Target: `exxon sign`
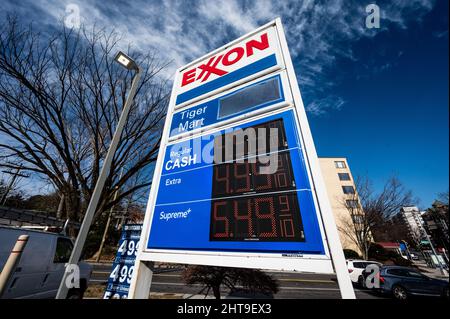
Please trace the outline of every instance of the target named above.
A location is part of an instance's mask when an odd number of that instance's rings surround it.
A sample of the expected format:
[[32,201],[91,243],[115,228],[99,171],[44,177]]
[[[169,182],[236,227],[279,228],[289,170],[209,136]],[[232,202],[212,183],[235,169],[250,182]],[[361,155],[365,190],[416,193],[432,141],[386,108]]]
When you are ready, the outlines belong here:
[[194,101],[211,94],[218,89],[224,89],[224,87],[231,87],[250,79],[283,67],[275,28],[269,28],[232,46],[220,48],[204,58],[181,71],[177,80],[176,89],[178,93],[176,100],[177,107]]

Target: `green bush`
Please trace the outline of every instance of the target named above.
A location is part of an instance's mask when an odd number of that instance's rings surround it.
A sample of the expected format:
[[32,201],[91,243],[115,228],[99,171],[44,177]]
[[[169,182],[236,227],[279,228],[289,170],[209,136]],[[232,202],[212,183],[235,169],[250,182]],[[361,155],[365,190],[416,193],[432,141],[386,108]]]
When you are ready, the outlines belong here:
[[345,258],[348,259],[360,259],[360,258],[359,254],[355,251],[351,249],[345,249],[343,250]]

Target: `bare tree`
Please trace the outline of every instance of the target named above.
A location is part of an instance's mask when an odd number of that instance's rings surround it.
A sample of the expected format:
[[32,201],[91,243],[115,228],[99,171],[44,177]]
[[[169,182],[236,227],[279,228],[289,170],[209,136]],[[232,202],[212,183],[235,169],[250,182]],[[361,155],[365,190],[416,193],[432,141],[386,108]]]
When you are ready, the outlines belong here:
[[449,191],[447,190],[446,192],[442,192],[438,194],[437,200],[444,204],[448,206],[449,204]]
[[347,209],[349,213],[349,217],[340,221],[341,225],[337,228],[344,234],[360,249],[364,259],[368,258],[370,245],[373,240],[389,238],[389,232],[395,233],[395,227],[401,227],[404,225],[397,225],[391,222],[393,217],[399,213],[401,207],[411,205],[414,201],[411,191],[407,191],[399,180],[395,177],[391,177],[385,184],[382,191],[379,194],[374,191],[371,181],[366,177],[359,177],[355,180],[356,190],[355,194],[346,195],[341,202]]
[[[109,32],[96,28],[68,29],[61,25],[60,30],[50,35],[37,32],[31,26],[21,26],[14,17],[8,17],[6,23],[0,26],[0,167],[14,169],[18,167],[43,178],[54,186],[59,193],[64,195],[67,217],[80,220],[91,196],[129,88],[132,74],[114,63],[113,56],[118,51],[120,38],[115,32]],[[134,192],[148,188],[151,183],[152,165],[158,153],[162,124],[167,105],[168,90],[159,73],[167,64],[160,63],[155,52],[144,54],[133,52],[127,52],[135,58],[144,70],[134,103],[112,164],[98,208],[97,213],[104,211]],[[117,200],[112,200],[115,189],[121,189]],[[118,173],[123,166],[124,170],[121,179]]]

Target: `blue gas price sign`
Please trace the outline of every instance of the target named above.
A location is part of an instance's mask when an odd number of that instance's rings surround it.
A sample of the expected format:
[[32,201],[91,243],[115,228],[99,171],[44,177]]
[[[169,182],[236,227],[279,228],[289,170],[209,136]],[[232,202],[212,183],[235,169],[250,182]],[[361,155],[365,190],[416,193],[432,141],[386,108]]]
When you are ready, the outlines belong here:
[[139,242],[142,228],[142,224],[127,224],[123,226],[121,237],[119,241],[119,247],[113,263],[112,270],[108,279],[106,290],[104,295],[104,299],[126,299],[128,296],[128,292],[135,266],[135,261],[139,246]]
[[[311,186],[307,177],[304,157],[296,131],[294,115],[293,111],[284,111],[277,114],[230,128],[167,146],[158,192],[149,240],[146,247],[150,249],[178,249],[208,251],[240,251],[323,254],[324,249],[312,196]],[[238,131],[250,129],[268,136],[256,136],[258,142],[253,151],[245,144],[241,156],[217,163],[214,159],[225,154],[225,141]],[[268,151],[264,154],[273,160],[276,167],[271,174],[262,174],[260,169],[268,165],[260,161],[261,155],[257,151],[265,148]],[[271,138],[275,140],[277,147],[270,150],[268,144]],[[271,129],[277,132],[276,136],[269,136]]]

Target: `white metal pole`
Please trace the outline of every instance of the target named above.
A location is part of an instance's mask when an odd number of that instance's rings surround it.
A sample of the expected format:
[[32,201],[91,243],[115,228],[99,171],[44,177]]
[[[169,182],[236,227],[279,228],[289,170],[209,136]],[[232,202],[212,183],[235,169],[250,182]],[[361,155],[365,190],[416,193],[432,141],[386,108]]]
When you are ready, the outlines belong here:
[[133,77],[131,89],[124,106],[106,156],[98,179],[79,232],[70,258],[66,266],[66,270],[61,281],[56,298],[57,299],[65,299],[69,289],[66,284],[66,281],[71,271],[71,267],[67,267],[69,265],[74,265],[78,264],[88,233],[91,224],[106,180],[110,172],[111,163],[118,145],[124,127],[136,92],[141,75],[141,69],[139,68]]
[[[110,209],[110,211],[108,215],[107,221],[103,234],[101,242],[96,260],[96,262],[99,262],[100,260],[105,241],[106,241],[106,237],[108,232],[114,209],[115,205],[113,205]],[[117,198],[119,193],[119,188],[117,188],[114,194],[113,200],[114,202]],[[124,168],[122,167],[119,179],[120,180],[122,176]]]

